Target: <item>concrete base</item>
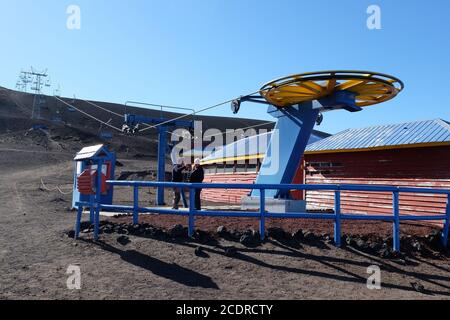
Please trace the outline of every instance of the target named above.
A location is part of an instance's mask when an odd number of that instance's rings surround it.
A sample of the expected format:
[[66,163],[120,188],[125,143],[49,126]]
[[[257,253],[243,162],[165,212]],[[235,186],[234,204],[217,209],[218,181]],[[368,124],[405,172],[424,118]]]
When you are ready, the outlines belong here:
[[[289,200],[283,199],[265,198],[265,205],[266,211],[273,213],[278,213],[301,212],[306,212],[306,201],[300,200]],[[241,207],[242,210],[260,210],[260,197],[247,196],[242,198]]]

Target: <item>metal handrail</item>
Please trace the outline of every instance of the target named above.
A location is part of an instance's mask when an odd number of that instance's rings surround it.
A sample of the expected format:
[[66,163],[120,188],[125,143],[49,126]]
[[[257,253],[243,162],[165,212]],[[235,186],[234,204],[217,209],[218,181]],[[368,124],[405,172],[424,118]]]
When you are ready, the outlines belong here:
[[[99,218],[99,213],[101,209],[120,212],[133,212],[133,224],[139,224],[139,213],[150,213],[179,215],[188,217],[188,232],[191,237],[195,231],[195,216],[230,217],[253,217],[260,219],[259,230],[262,241],[265,236],[265,219],[270,218],[294,218],[325,219],[334,220],[334,241],[336,246],[341,246],[341,220],[389,221],[393,223],[393,251],[400,251],[400,222],[408,220],[415,221],[421,221],[444,220],[444,228],[442,234],[442,243],[445,247],[448,242],[450,219],[450,189],[441,189],[406,187],[386,186],[338,184],[315,185],[295,184],[230,184],[224,183],[220,184],[159,182],[147,181],[126,181],[108,180],[107,184],[112,186],[133,187],[133,206],[117,205],[104,205],[99,202],[100,196],[92,196],[89,202],[77,202],[78,211],[74,237],[78,237],[83,207],[90,207],[91,217],[94,221],[94,238],[98,240]],[[265,190],[275,190],[321,190],[334,191],[334,213],[313,213],[305,212],[283,213],[272,213],[266,211]],[[260,207],[259,212],[231,211],[209,211],[205,210],[199,211],[195,209],[194,197],[196,189],[233,189],[260,190]],[[392,192],[392,215],[345,214],[341,212],[341,191]],[[169,209],[139,207],[139,189],[142,187],[184,188],[189,190],[189,211],[182,211]],[[399,198],[400,193],[439,194],[447,195],[446,213],[433,215],[400,215]]]

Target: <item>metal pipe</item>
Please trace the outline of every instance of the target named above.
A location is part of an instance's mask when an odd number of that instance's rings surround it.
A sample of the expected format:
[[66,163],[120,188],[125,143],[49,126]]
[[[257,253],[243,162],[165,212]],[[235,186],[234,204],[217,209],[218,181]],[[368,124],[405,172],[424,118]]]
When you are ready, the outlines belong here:
[[191,111],[193,116],[193,119],[195,119],[195,115],[196,113],[195,109],[180,107],[171,106],[161,105],[143,102],[130,101],[126,101],[125,104],[126,108],[127,106],[128,108],[129,104],[142,105],[148,106],[161,108],[161,112],[163,108],[178,110],[184,110]]
[[400,251],[400,221],[399,214],[400,216],[399,209],[399,192],[393,192],[393,214],[394,218],[393,225],[393,249],[396,253]]
[[339,190],[338,189],[335,193],[334,209],[335,213],[334,232],[334,241],[336,246],[339,247],[341,246],[341,197],[340,199],[341,194]]
[[138,186],[134,186],[133,193],[134,200],[133,205],[134,203],[133,210],[133,224],[135,225],[139,224],[139,188]]
[[191,188],[189,194],[189,209],[188,228],[188,236],[191,237],[194,235],[195,229],[195,216],[196,212],[195,203],[195,194],[196,190],[195,188]]
[[449,231],[450,225],[450,193],[447,198],[446,213],[446,217],[442,234],[442,244],[444,248],[446,248],[448,244]]
[[260,189],[260,222],[259,226],[260,238],[262,242],[265,238],[265,218],[266,214],[265,205],[265,191],[264,189]]

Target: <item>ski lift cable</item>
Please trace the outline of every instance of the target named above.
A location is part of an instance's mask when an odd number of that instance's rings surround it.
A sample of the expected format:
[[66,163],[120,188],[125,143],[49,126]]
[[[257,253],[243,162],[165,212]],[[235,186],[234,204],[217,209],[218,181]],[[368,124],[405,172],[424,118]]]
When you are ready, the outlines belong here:
[[[78,99],[85,102],[89,104],[102,110],[110,113],[117,116],[122,118],[125,119],[125,115],[121,114],[115,112],[98,105],[90,101],[82,99]],[[151,125],[143,123],[142,125],[149,128],[150,130]]]
[[[255,125],[250,126],[242,128],[240,129],[245,130],[246,130],[263,126],[275,123],[272,121],[269,122],[266,122]],[[203,139],[213,137],[223,135],[227,133],[225,132],[221,132],[219,133],[208,135],[203,137]],[[177,134],[173,131],[174,132],[167,131],[167,133],[172,134],[179,137],[184,137],[181,135]]]
[[66,105],[87,116],[88,117],[105,125],[117,131],[122,132],[122,130],[116,127],[93,116],[88,113],[81,110],[70,104],[59,98],[55,96],[53,96],[53,97],[61,102]]
[[[141,130],[140,132],[142,132],[150,129],[159,127],[172,122],[178,120],[191,116],[196,115],[202,112],[210,110],[232,102],[236,99],[235,98],[207,107],[199,110],[194,113],[192,113],[180,116],[175,118],[147,128]],[[260,90],[254,92],[247,95],[248,96],[255,94],[260,92]]]
[[121,114],[115,112],[98,105],[90,101],[82,99],[80,99],[80,100],[89,104],[102,110],[110,113],[119,117],[124,118],[125,118],[125,115]]

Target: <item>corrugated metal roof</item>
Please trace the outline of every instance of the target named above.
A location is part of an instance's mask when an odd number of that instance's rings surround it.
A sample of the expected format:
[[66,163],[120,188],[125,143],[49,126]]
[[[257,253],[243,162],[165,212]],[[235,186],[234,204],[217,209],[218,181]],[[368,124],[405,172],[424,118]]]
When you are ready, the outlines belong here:
[[332,136],[321,140],[307,146],[306,152],[311,153],[322,151],[329,151],[382,148],[387,147],[402,146],[422,144],[436,144],[450,142],[450,123],[441,119],[433,119],[435,120],[419,121],[388,125],[383,125],[353,129],[348,129]]
[[[272,132],[267,132],[269,133],[265,133],[244,138],[233,143],[224,146],[217,149],[208,156],[202,159],[202,163],[207,163],[212,162],[215,160],[223,161],[221,160],[225,159],[233,158],[251,155],[260,155],[262,156],[266,153],[268,144],[269,144],[271,138]],[[311,136],[308,143],[313,143],[322,139],[325,134],[321,132],[314,131]]]

